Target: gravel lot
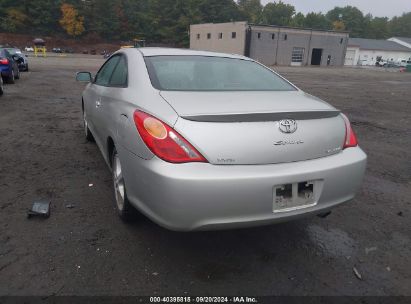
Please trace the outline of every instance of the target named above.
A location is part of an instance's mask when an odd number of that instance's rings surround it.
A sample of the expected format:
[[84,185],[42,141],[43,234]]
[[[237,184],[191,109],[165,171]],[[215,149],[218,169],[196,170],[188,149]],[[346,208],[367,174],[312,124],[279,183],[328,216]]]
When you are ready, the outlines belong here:
[[[14,85],[7,85],[5,94],[0,100],[0,295],[223,295],[411,295],[411,208],[411,161],[411,73],[392,73],[381,70],[368,70],[344,68],[277,68],[280,73],[308,92],[326,100],[349,115],[363,149],[369,154],[369,165],[363,186],[355,200],[338,208],[327,219],[313,218],[273,226],[233,231],[190,233],[178,233],[164,230],[143,217],[133,224],[124,225],[116,215],[112,194],[111,176],[96,146],[85,141],[82,128],[80,96],[84,85],[74,82],[74,71],[85,70],[96,71],[103,61],[97,56],[78,56],[73,57],[30,58],[31,69]],[[32,201],[40,198],[52,198],[52,214],[48,220],[26,219],[26,212]],[[353,267],[362,275],[362,281],[354,275]]]

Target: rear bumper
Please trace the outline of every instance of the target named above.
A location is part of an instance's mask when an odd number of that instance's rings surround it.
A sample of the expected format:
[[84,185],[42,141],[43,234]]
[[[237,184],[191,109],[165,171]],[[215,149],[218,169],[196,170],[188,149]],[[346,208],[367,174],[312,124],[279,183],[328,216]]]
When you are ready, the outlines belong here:
[[0,66],[0,73],[2,77],[9,77],[11,73],[11,68],[8,66]]
[[[215,165],[200,163],[178,164],[170,164],[155,158],[151,160],[143,160],[119,146],[119,151],[125,178],[129,199],[132,204],[158,224],[169,229],[181,231],[222,229],[263,225],[281,222],[313,214],[317,214],[327,211],[337,205],[352,199],[362,182],[366,166],[366,155],[359,147],[347,149],[338,154],[320,159],[280,164],[243,166]],[[304,181],[321,180],[321,185],[316,206],[283,213],[273,213],[273,192],[274,186],[291,183],[305,182]]]

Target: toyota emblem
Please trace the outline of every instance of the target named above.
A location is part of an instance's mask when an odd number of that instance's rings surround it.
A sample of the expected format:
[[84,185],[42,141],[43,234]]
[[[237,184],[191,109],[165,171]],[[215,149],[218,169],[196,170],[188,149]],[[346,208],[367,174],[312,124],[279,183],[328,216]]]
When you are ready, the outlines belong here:
[[294,133],[297,129],[297,123],[295,120],[291,119],[287,119],[279,121],[279,128],[281,132],[289,134]]

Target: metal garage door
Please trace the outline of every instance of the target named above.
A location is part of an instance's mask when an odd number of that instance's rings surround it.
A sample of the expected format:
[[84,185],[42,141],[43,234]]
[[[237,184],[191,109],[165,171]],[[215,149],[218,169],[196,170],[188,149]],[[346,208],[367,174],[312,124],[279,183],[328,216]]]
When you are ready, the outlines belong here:
[[356,50],[347,50],[345,61],[344,65],[352,65],[350,66],[354,65],[355,51]]

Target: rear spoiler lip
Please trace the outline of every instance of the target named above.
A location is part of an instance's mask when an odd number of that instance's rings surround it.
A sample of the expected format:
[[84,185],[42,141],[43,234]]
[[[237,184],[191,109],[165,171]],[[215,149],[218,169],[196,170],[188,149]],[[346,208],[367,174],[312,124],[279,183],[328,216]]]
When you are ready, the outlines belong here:
[[338,110],[327,110],[325,111],[307,111],[285,112],[261,113],[240,113],[220,114],[198,115],[182,115],[181,118],[192,121],[205,122],[219,122],[223,123],[225,122],[229,123],[238,122],[256,122],[273,121],[277,121],[286,119],[301,120],[319,119],[326,118],[330,118],[338,116],[341,112]]

